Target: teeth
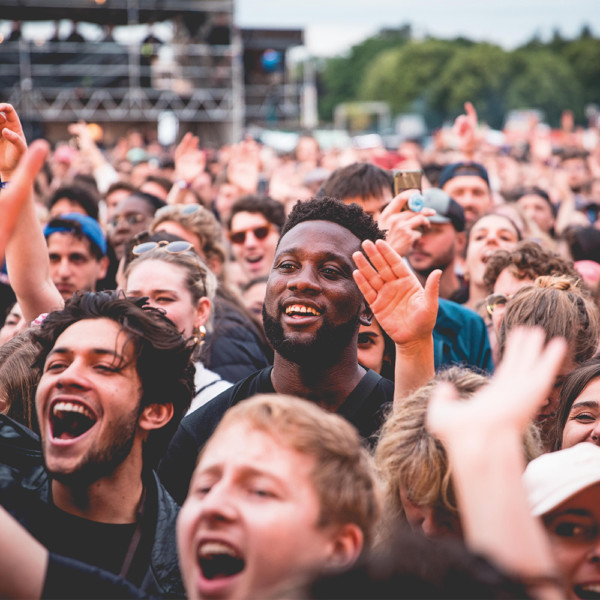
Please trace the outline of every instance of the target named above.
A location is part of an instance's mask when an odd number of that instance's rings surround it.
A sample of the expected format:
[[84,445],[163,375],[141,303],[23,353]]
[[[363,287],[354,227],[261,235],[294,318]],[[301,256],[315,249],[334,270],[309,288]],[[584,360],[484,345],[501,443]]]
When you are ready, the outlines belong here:
[[53,415],[56,415],[61,412],[73,412],[81,414],[90,419],[95,419],[94,414],[88,409],[84,405],[61,401],[56,403],[52,408]]
[[589,585],[581,586],[581,589],[591,592],[598,593],[600,594],[600,584],[592,584],[594,585]]
[[201,545],[199,549],[199,556],[204,557],[216,555],[226,555],[236,557],[237,553],[232,547],[226,544],[219,542],[206,542]]
[[291,305],[287,307],[285,311],[287,315],[294,313],[313,314],[311,315],[319,316],[320,313],[315,309],[311,307],[295,304],[297,305]]

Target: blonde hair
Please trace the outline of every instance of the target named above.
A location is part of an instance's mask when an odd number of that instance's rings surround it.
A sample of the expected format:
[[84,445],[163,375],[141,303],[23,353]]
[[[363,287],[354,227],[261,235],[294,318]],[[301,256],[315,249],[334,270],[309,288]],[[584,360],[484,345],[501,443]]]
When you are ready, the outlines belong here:
[[155,233],[157,227],[163,222],[175,222],[198,238],[203,253],[207,261],[215,259],[224,266],[227,258],[227,253],[221,226],[212,212],[199,204],[194,212],[189,212],[192,205],[172,205],[161,208],[157,211],[149,228],[150,234]]
[[380,501],[372,458],[363,446],[358,433],[352,425],[340,416],[327,412],[308,400],[280,394],[262,394],[241,402],[227,411],[213,434],[214,437],[233,424],[246,421],[250,426],[268,434],[284,445],[298,452],[315,458],[312,480],[320,500],[320,512],[319,525],[354,523],[362,530],[366,547],[371,543],[373,531],[380,514]]
[[217,289],[217,278],[193,249],[180,253],[170,253],[164,246],[160,246],[152,250],[136,257],[127,265],[124,275],[126,281],[135,268],[141,263],[146,261],[155,260],[178,266],[184,270],[185,276],[184,283],[191,295],[195,306],[202,297],[208,298],[213,303]]
[[[446,512],[457,514],[457,505],[451,479],[451,470],[446,452],[441,442],[427,431],[426,422],[428,404],[440,380],[453,383],[461,400],[467,400],[488,383],[488,377],[464,368],[451,367],[436,374],[435,378],[404,399],[401,405],[390,414],[383,425],[375,451],[375,461],[383,486],[385,523],[406,519],[399,493],[401,488],[413,503],[420,506],[438,507]],[[523,440],[525,454],[528,461],[542,453],[541,439],[537,427],[532,425]]]

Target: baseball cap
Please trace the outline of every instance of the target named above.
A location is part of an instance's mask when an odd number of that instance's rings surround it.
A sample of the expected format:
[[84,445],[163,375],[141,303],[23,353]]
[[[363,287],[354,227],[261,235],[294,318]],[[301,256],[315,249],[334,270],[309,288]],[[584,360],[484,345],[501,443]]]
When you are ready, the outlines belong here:
[[93,246],[100,250],[101,254],[105,257],[107,250],[107,246],[106,239],[98,222],[89,216],[78,213],[67,213],[50,220],[44,229],[44,235],[47,239],[52,233],[63,232],[81,234],[87,238]]
[[544,454],[530,462],[525,471],[523,478],[533,516],[540,516],[548,513],[570,498],[593,484],[600,483],[600,447],[588,442],[583,442],[572,447],[555,452]]
[[475,176],[479,177],[485,181],[488,187],[490,187],[490,185],[488,173],[484,166],[479,163],[468,161],[470,162],[459,162],[448,165],[441,171],[438,182],[439,187],[441,188],[450,180],[459,176]]
[[463,208],[448,194],[439,188],[430,188],[423,191],[423,195],[424,207],[436,209],[436,214],[427,218],[432,223],[452,223],[456,231],[463,231],[465,227],[465,217]]

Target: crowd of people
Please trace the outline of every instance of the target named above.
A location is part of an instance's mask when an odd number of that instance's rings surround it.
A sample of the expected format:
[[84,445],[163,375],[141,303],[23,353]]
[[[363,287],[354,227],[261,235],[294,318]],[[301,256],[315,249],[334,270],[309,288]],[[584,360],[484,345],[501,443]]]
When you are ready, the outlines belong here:
[[[482,133],[473,105],[454,124],[452,143],[439,134],[428,148],[409,140],[396,149],[322,149],[309,133],[302,135],[293,154],[280,154],[252,139],[210,150],[188,131],[174,148],[164,148],[133,130],[108,148],[94,127],[74,122],[68,143],[27,142],[15,107],[0,103],[0,254],[4,261],[0,291],[4,323],[0,331],[0,596],[14,598],[392,598],[600,598],[600,404],[595,395],[600,373],[600,219],[600,132],[564,127],[551,145],[544,129],[532,127],[525,144],[494,147]],[[421,171],[421,189],[396,189],[394,170]]]

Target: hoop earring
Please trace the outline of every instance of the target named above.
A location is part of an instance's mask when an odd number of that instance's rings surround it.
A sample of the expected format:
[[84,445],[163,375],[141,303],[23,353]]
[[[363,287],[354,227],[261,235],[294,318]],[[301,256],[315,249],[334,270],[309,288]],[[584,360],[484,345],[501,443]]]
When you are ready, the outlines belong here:
[[201,347],[205,343],[205,339],[207,334],[207,331],[204,325],[200,325],[194,332],[193,342],[195,346]]

